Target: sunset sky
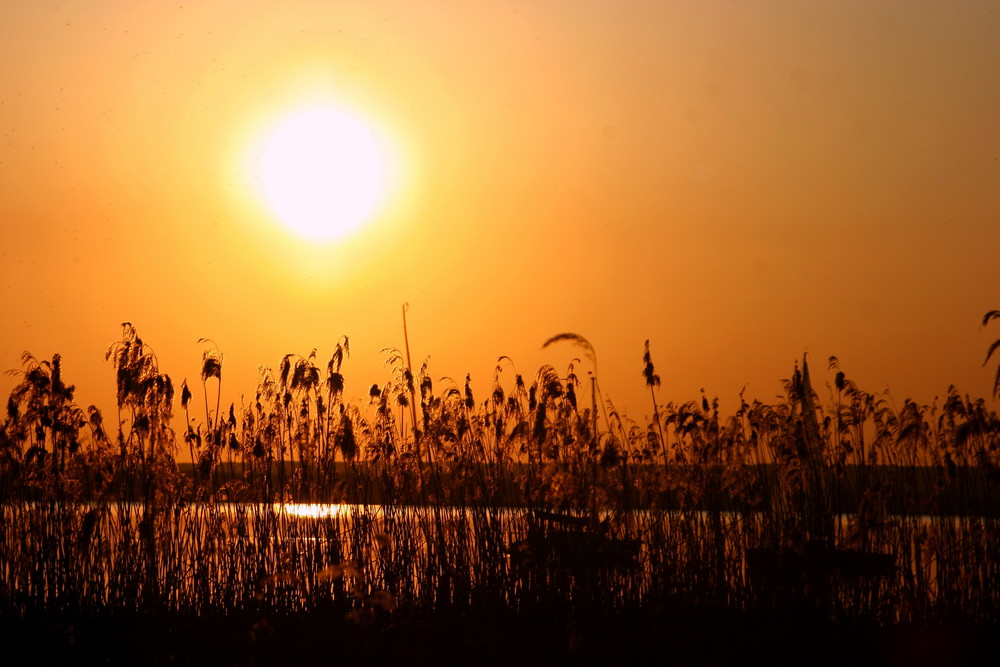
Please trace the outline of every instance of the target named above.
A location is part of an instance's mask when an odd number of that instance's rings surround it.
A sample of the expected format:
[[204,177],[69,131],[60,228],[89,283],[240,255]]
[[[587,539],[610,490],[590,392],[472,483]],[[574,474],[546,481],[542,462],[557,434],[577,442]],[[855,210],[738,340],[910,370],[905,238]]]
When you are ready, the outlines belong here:
[[[747,398],[772,399],[806,351],[817,390],[825,397],[829,355],[865,389],[928,402],[954,384],[963,392],[988,398],[995,370],[980,366],[1000,327],[981,329],[980,318],[1000,305],[1000,8],[996,1],[696,2],[664,1],[390,2],[132,2],[5,2],[0,10],[0,273],[0,369],[18,368],[25,349],[41,359],[60,352],[79,403],[114,410],[114,373],[103,354],[129,320],[158,355],[161,371],[197,386],[204,336],[222,349],[225,401],[254,393],[260,363],[276,368],[283,354],[317,352],[324,366],[341,334],[350,338],[346,393],[362,400],[370,384],[387,380],[382,348],[403,346],[401,305],[409,302],[408,329],[415,366],[429,356],[432,377],[472,378],[478,399],[487,398],[497,357],[508,354],[529,382],[541,362],[563,371],[581,351],[565,344],[540,349],[549,336],[574,331],[594,344],[603,392],[637,420],[652,412],[642,376],[643,342],[649,338],[664,401],[698,399],[701,387],[732,409],[745,385]],[[352,233],[325,241],[300,236],[276,217],[253,182],[255,152],[282,118],[315,107],[342,109],[363,123],[385,151],[386,169],[375,212]],[[4,398],[18,378],[1,376]]]

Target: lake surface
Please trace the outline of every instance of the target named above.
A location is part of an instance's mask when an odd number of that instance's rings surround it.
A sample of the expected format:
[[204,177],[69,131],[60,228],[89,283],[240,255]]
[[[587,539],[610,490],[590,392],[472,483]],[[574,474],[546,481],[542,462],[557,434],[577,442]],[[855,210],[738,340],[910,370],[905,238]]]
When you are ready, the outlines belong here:
[[[447,605],[492,604],[514,609],[557,598],[567,604],[599,604],[611,609],[664,603],[665,599],[748,608],[799,603],[821,594],[833,613],[903,619],[915,609],[960,603],[966,608],[995,609],[1000,530],[993,519],[924,516],[886,517],[862,527],[854,516],[838,515],[829,522],[836,548],[823,560],[784,549],[778,540],[792,518],[763,513],[638,511],[600,514],[593,520],[515,508],[405,507],[387,505],[206,503],[151,507],[135,504],[77,504],[15,503],[1,506],[3,539],[0,549],[0,584],[8,601],[133,608],[154,603],[185,611],[258,607],[303,611],[333,604],[373,612],[400,606],[431,608]],[[842,552],[892,555],[894,568],[889,576],[859,576],[839,565]],[[792,571],[791,576],[763,576],[770,561]]]

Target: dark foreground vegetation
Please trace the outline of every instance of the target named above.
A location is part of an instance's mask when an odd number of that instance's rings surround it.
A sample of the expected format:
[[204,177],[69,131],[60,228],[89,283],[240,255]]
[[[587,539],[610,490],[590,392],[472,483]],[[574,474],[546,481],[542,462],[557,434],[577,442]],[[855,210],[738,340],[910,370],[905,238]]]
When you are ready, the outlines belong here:
[[[661,405],[648,346],[643,367],[653,417],[646,424],[631,423],[600,397],[596,377],[582,387],[572,363],[564,374],[546,365],[527,381],[502,357],[489,396],[476,400],[469,384],[432,380],[425,365],[414,374],[405,355],[388,350],[389,379],[361,401],[345,401],[341,367],[350,349],[344,337],[324,369],[311,357],[285,356],[276,373],[264,368],[253,402],[224,409],[219,403],[223,356],[208,340],[197,399],[184,382],[178,392],[130,324],[107,354],[118,375],[117,427],[108,430],[100,411],[77,407],[57,356],[41,362],[26,354],[0,433],[0,641],[51,657],[118,663],[310,664],[320,662],[510,664],[657,656],[675,663],[727,664],[746,659],[815,664],[994,664],[1000,630],[1000,418],[986,403],[949,390],[941,405],[900,404],[859,389],[830,359],[828,399],[815,394],[805,360],[786,383],[786,396],[773,404],[745,401],[728,417],[706,395],[687,403]],[[584,338],[566,333],[549,341],[594,353]],[[178,465],[177,453],[184,451],[194,464]]]

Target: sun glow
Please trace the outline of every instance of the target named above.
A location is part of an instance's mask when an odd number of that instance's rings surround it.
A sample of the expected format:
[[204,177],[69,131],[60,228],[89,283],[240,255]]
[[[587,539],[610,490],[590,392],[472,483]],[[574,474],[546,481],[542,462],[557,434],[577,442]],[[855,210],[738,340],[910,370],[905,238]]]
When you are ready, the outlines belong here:
[[282,117],[270,127],[256,152],[253,174],[254,188],[273,214],[298,235],[314,240],[329,241],[344,237],[371,219],[385,202],[389,168],[387,151],[374,131],[357,117],[340,108],[324,105],[300,108]]
[[344,514],[350,514],[349,509],[346,505],[336,504],[320,504],[292,503],[290,504],[278,505],[274,506],[279,513],[285,513],[302,518],[313,518],[317,519],[335,517]]

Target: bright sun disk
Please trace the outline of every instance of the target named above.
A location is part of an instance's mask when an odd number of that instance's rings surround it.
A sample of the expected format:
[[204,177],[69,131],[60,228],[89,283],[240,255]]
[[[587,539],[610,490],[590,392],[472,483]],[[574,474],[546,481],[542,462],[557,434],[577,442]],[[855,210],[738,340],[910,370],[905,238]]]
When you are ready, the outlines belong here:
[[356,117],[338,108],[323,106],[303,109],[283,117],[266,136],[260,152],[256,177],[260,193],[275,216],[296,233],[314,240],[330,240],[344,236],[372,217],[382,202],[386,183],[386,158],[380,142],[370,128]]

